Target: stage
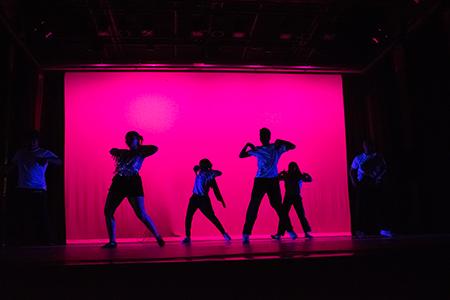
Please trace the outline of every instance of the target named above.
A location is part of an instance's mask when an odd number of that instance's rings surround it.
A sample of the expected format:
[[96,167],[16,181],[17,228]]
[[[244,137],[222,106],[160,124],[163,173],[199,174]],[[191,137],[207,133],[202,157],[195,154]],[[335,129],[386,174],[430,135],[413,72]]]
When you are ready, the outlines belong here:
[[219,240],[208,241],[204,240],[195,240],[189,245],[182,245],[179,239],[168,240],[165,247],[161,248],[150,238],[137,242],[120,242],[117,249],[102,249],[100,244],[95,243],[75,244],[62,246],[3,248],[1,252],[1,264],[28,266],[33,265],[71,266],[78,265],[133,264],[176,263],[233,260],[266,260],[289,259],[301,260],[324,257],[337,257],[386,254],[390,252],[399,252],[426,251],[434,248],[439,244],[450,246],[450,237],[442,237],[434,238],[413,236],[415,237],[401,237],[393,239],[379,238],[353,239],[349,237],[327,237],[308,239],[300,238],[296,240],[285,238],[280,241],[260,238],[252,240],[250,245],[243,245],[241,239],[235,239],[229,243]]
[[148,292],[149,298],[158,294],[165,298],[276,299],[280,298],[297,299],[349,298],[354,299],[411,299],[416,298],[441,299],[449,296],[450,262],[448,255],[450,248],[450,236],[402,236],[391,239],[373,238],[355,240],[350,237],[320,238],[276,241],[268,239],[254,239],[249,246],[242,245],[241,240],[236,239],[230,243],[219,241],[195,241],[189,246],[182,245],[179,241],[168,241],[164,248],[160,248],[150,239],[140,243],[122,243],[115,249],[102,249],[99,244],[81,244],[62,246],[40,247],[2,248],[0,257],[1,265],[2,286],[9,292],[12,298],[25,298],[40,292],[48,298],[97,298],[102,297],[128,298]]

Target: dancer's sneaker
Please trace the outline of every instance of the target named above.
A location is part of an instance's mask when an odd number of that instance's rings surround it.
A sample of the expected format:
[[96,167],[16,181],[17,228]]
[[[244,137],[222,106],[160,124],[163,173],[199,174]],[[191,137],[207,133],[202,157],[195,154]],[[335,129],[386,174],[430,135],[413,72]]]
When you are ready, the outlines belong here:
[[250,242],[250,236],[247,234],[243,234],[242,241],[244,245],[248,245]]
[[292,230],[293,231],[287,231],[292,240],[294,240],[298,238],[297,234]]
[[281,239],[281,235],[279,234],[273,234],[275,235],[271,235],[271,238],[275,240],[280,240]]
[[183,244],[187,245],[191,243],[191,238],[190,237],[186,237],[180,242]]
[[224,233],[223,235],[224,239],[226,242],[230,242],[231,240],[231,238],[229,234],[228,233]]
[[385,230],[380,230],[380,235],[387,238],[392,238],[393,236],[392,232],[389,230],[383,229]]
[[117,243],[115,242],[109,242],[105,244],[101,247],[104,249],[112,249],[117,248]]
[[305,232],[305,238],[307,239],[311,239],[314,237],[309,233],[311,232]]
[[159,247],[163,247],[165,244],[165,242],[161,236],[157,236],[159,237],[156,237],[157,245],[158,243]]

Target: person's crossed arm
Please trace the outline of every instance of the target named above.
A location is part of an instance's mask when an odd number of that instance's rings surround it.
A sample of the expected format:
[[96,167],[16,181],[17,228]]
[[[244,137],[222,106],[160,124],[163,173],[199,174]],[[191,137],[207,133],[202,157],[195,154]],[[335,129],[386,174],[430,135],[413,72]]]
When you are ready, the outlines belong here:
[[296,145],[291,142],[279,139],[278,138],[275,142],[275,147],[277,148],[281,148],[279,147],[284,146],[286,147],[286,151],[295,149],[296,147]]
[[[242,149],[239,155],[240,158],[243,158],[250,157],[249,151],[255,151],[256,149],[256,147],[251,143],[247,143]],[[247,149],[250,148],[250,150]]]

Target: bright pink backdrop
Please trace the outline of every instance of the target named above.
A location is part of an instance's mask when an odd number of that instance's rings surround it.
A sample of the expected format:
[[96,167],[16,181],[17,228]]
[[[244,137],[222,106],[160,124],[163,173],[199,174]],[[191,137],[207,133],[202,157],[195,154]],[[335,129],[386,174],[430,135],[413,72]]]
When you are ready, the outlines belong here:
[[[214,210],[231,235],[239,235],[241,231],[256,169],[255,158],[239,159],[238,154],[246,142],[258,143],[258,130],[262,127],[271,128],[273,139],[279,138],[289,140],[298,145],[296,149],[285,154],[280,161],[279,170],[284,169],[291,160],[298,161],[301,169],[313,175],[313,183],[304,185],[303,195],[306,212],[314,232],[326,234],[348,233],[350,229],[347,183],[347,172],[343,102],[341,77],[337,75],[316,75],[237,73],[167,72],[72,72],[65,75],[65,197],[68,241],[83,239],[101,239],[106,237],[103,213],[104,202],[113,173],[113,161],[108,153],[111,147],[125,147],[124,134],[130,130],[137,130],[143,135],[145,143],[157,145],[160,151],[145,161],[141,173],[144,183],[146,208],[164,236],[182,236],[184,232],[184,218],[194,179],[192,168],[200,159],[207,156],[224,175],[217,180],[228,207],[224,210],[212,195]],[[135,217],[126,199],[116,212],[118,237],[140,238],[147,234],[144,227]],[[253,234],[268,234],[274,232],[277,224],[276,215],[265,198]],[[198,212],[193,221],[193,236],[217,236],[216,229]],[[297,231],[301,232],[299,221],[292,210],[291,218]]]

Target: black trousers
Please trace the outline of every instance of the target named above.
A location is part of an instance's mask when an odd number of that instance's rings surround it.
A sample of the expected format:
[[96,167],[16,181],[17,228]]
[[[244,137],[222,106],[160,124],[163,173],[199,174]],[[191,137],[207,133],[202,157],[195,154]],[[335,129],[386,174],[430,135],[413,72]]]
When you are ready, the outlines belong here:
[[16,243],[23,245],[46,245],[51,242],[49,217],[47,192],[44,190],[22,189],[17,189],[15,197],[14,210],[14,214],[16,217],[16,229],[15,231],[16,235],[14,239]]
[[[282,207],[285,213],[289,218],[289,213],[292,206],[294,206],[294,208],[301,223],[304,232],[307,233],[311,231],[311,228],[305,215],[305,213],[302,201],[302,197],[299,195],[285,195]],[[280,221],[278,228],[277,234],[282,235],[284,235],[285,231],[286,231],[282,223]]]
[[250,201],[249,205],[247,209],[246,218],[243,230],[243,234],[251,234],[254,224],[256,220],[260,205],[263,198],[266,193],[271,205],[275,210],[279,218],[279,221],[286,230],[291,231],[292,229],[292,225],[287,214],[285,212],[282,207],[282,199],[279,181],[277,178],[255,178]]
[[218,219],[214,212],[209,196],[201,196],[193,194],[190,199],[189,204],[187,210],[185,221],[185,232],[187,237],[191,237],[191,230],[192,220],[195,213],[198,208],[208,219],[208,220],[212,222],[219,231],[223,234],[225,233],[225,230],[221,223]]
[[357,231],[361,231],[367,234],[378,234],[379,230],[386,226],[383,213],[383,206],[384,202],[382,198],[383,196],[381,185],[362,180],[357,187],[357,199],[355,207],[356,213],[354,228]]

